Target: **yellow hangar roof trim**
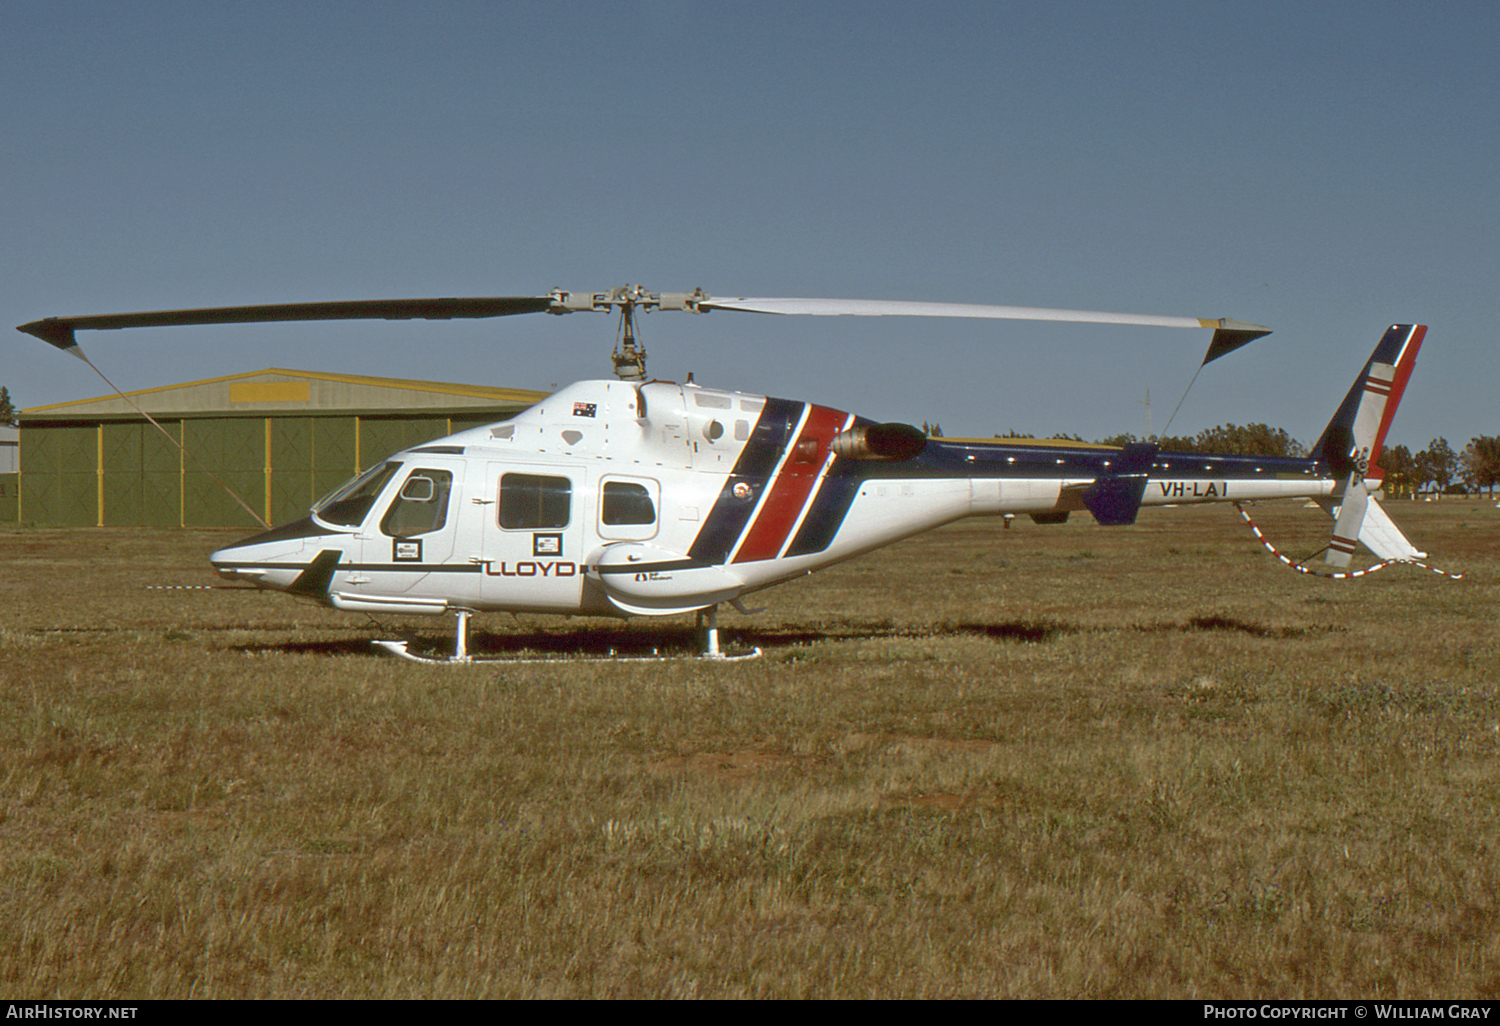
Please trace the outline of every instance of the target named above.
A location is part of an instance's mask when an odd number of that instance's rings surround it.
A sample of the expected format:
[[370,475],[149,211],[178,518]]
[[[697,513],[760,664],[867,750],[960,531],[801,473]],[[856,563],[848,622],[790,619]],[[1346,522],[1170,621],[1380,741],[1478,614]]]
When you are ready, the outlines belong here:
[[[235,375],[155,387],[125,393],[149,413],[188,413],[315,410],[329,411],[380,408],[407,409],[502,406],[527,407],[545,398],[547,392],[477,385],[269,368]],[[104,396],[24,409],[21,415],[134,416],[136,411],[116,394]]]

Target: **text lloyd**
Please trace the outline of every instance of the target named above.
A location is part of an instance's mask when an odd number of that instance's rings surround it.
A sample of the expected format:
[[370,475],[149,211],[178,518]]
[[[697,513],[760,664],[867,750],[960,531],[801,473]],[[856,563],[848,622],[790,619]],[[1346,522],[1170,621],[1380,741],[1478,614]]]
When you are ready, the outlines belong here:
[[508,569],[508,562],[500,562],[496,571],[494,562],[485,562],[486,573],[491,576],[516,577],[571,577],[577,575],[577,566],[572,562],[521,561],[514,564],[514,569]]

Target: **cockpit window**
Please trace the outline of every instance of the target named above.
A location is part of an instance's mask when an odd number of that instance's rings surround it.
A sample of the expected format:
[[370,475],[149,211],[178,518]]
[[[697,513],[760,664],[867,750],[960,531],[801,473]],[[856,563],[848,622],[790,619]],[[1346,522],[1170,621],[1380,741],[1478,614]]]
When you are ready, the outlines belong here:
[[499,520],[500,526],[507,529],[529,529],[566,527],[570,521],[571,483],[569,478],[509,473],[501,476]]
[[371,468],[314,505],[311,511],[318,519],[335,526],[357,527],[364,519],[381,491],[401,466],[400,462],[389,462]]
[[416,469],[404,482],[381,522],[381,530],[388,536],[402,538],[412,537],[436,531],[445,526],[453,475],[447,471],[431,469]]

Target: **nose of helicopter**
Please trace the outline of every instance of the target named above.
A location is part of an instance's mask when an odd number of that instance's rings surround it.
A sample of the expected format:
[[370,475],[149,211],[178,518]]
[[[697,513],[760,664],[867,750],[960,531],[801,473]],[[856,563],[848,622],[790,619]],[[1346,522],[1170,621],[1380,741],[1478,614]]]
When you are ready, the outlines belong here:
[[342,554],[342,548],[328,545],[330,534],[307,517],[248,538],[212,553],[209,559],[220,579],[253,584],[268,589],[311,593],[311,575],[321,578],[322,591],[326,591],[328,581]]

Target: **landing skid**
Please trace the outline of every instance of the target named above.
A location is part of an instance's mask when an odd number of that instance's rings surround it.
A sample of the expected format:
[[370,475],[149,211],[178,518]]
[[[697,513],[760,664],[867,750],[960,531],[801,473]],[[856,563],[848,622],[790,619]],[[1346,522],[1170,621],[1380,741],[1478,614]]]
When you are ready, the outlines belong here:
[[569,656],[530,658],[504,657],[475,657],[468,654],[468,626],[471,610],[455,610],[457,620],[454,654],[441,658],[421,655],[409,651],[407,641],[375,640],[373,644],[401,658],[424,664],[449,666],[487,663],[515,664],[602,662],[676,662],[691,659],[720,662],[743,661],[761,657],[762,651],[759,646],[747,651],[727,652],[720,648],[716,606],[698,613],[698,627],[704,631],[704,649],[695,656],[617,656],[612,652],[606,656],[573,657]]

